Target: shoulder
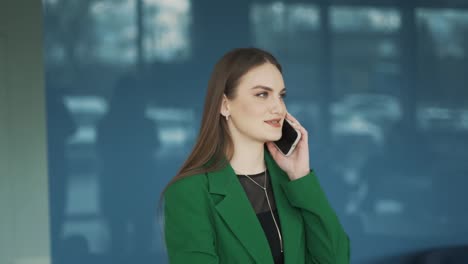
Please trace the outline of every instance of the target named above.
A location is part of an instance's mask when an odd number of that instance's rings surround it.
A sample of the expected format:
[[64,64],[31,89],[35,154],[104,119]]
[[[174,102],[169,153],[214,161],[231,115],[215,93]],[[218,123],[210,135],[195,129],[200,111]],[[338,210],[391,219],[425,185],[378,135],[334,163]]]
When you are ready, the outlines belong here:
[[174,219],[175,218],[186,218],[193,219],[204,216],[209,215],[213,205],[208,190],[208,186],[206,174],[196,174],[181,179],[171,184],[166,190],[164,194],[164,214],[166,218]]
[[208,182],[207,177],[205,173],[199,173],[201,174],[196,174],[188,176],[176,181],[169,186],[166,190],[164,194],[165,200],[169,197],[190,197],[199,196],[208,193]]

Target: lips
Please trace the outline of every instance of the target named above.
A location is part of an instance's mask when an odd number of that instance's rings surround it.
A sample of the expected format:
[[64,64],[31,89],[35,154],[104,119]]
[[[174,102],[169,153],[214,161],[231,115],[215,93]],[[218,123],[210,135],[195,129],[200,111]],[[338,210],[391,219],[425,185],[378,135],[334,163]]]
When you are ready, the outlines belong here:
[[264,122],[272,126],[278,128],[276,127],[281,127],[281,119],[270,119],[272,120],[268,120]]

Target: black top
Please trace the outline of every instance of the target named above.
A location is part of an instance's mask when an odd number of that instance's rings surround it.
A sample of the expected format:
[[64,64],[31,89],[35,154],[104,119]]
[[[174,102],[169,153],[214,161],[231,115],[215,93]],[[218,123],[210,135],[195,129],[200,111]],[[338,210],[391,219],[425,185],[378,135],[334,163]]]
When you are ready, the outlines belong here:
[[269,174],[268,171],[252,175],[248,175],[252,180],[251,180],[244,175],[237,175],[240,182],[243,187],[252,206],[263,229],[269,244],[275,264],[284,264],[284,255],[281,251],[280,241],[277,230],[270,211],[264,190],[252,181],[253,180],[261,186],[265,186],[265,172],[266,174],[266,185],[268,196],[276,221],[281,232],[280,220],[278,214],[275,203],[273,190],[272,188]]

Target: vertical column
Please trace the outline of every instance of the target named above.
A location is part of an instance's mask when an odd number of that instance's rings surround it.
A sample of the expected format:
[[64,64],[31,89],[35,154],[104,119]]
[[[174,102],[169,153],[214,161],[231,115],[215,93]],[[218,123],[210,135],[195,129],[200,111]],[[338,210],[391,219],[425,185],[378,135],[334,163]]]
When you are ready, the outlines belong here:
[[0,263],[4,264],[17,263],[50,263],[47,173],[45,116],[42,55],[42,20],[41,1],[7,0],[0,2],[0,216]]
[[[5,239],[5,235],[10,235],[10,228],[14,225],[13,217],[6,213],[6,208],[10,206],[8,200],[12,195],[11,191],[12,189],[10,180],[6,178],[9,173],[8,156],[7,148],[8,150],[8,131],[6,127],[8,117],[6,79],[6,37],[5,33],[0,30],[0,216],[0,234],[3,234],[0,238],[0,263],[7,259],[11,259],[11,252],[5,249],[10,248],[8,239]],[[0,8],[0,28],[4,24],[2,12]]]
[[400,34],[401,56],[400,60],[402,71],[402,103],[404,116],[403,117],[404,127],[409,129],[408,133],[414,132],[416,128],[417,94],[417,44],[417,33],[415,12],[415,8],[413,4],[405,2],[401,7],[402,23]]
[[320,13],[320,61],[319,73],[320,79],[320,98],[319,102],[320,112],[320,126],[322,133],[321,141],[325,147],[330,144],[331,130],[331,119],[330,108],[333,98],[332,62],[332,40],[330,22],[330,6],[328,1],[320,1],[319,7]]
[[137,63],[136,67],[138,72],[142,72],[142,71],[145,67],[145,55],[143,41],[145,32],[144,25],[143,20],[144,22],[144,11],[143,13],[144,4],[143,0],[136,0],[136,18],[137,34],[136,41],[137,59]]

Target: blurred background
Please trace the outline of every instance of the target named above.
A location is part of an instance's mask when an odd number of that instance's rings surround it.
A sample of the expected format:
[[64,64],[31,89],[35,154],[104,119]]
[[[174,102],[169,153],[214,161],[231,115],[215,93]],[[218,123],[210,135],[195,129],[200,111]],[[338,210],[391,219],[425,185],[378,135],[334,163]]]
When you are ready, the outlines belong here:
[[163,187],[174,176],[191,149],[198,131],[207,83],[215,62],[227,51],[236,47],[256,46],[272,52],[282,64],[288,95],[286,102],[288,109],[309,130],[311,163],[352,242],[352,263],[468,263],[468,215],[466,187],[468,183],[468,2],[460,0],[435,1],[376,0],[230,1],[168,0],[43,0],[50,197],[53,263],[167,263],[160,220],[156,213],[158,198]]

